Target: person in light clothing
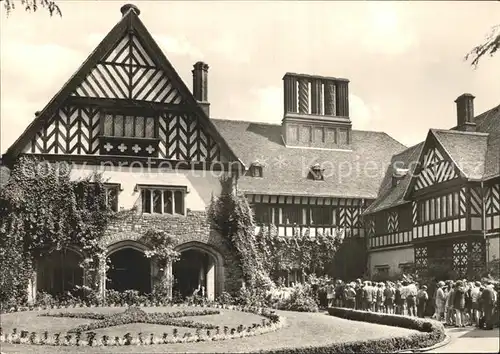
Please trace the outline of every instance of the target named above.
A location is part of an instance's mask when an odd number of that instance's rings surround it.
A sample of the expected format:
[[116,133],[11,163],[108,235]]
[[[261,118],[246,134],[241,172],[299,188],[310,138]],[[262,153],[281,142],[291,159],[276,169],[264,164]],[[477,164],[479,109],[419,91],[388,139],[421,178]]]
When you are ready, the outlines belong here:
[[335,288],[333,284],[333,281],[330,281],[327,287],[327,297],[328,307],[332,307],[334,303],[335,293]]
[[444,290],[445,283],[443,281],[439,281],[437,285],[436,298],[435,297],[436,316],[436,320],[441,321],[442,317],[444,313],[445,309],[446,298]]
[[370,281],[365,281],[363,289],[363,307],[365,311],[371,311],[372,298],[373,293],[371,283]]
[[401,313],[403,315],[407,314],[407,299],[409,292],[409,288],[408,286],[409,284],[406,280],[402,282],[402,285],[400,291],[401,302],[402,306]]
[[408,286],[408,291],[406,300],[407,304],[408,314],[410,316],[417,316],[416,299],[418,293],[418,289],[417,285],[413,282],[411,282]]
[[479,301],[481,282],[477,281],[476,281],[471,289],[472,314],[471,312],[472,321],[477,325],[475,326],[479,326],[480,312]]
[[384,312],[384,283],[381,282],[377,284],[376,303],[376,311],[379,312]]

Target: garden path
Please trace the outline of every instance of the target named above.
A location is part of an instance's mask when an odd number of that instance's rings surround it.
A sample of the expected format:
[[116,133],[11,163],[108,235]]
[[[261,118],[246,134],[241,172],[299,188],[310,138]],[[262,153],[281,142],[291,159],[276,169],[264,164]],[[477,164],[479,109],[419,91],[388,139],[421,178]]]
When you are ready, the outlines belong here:
[[451,337],[450,343],[444,346],[429,352],[430,353],[500,353],[500,329],[496,328],[493,330],[482,330],[474,328],[452,328],[447,330],[447,334]]

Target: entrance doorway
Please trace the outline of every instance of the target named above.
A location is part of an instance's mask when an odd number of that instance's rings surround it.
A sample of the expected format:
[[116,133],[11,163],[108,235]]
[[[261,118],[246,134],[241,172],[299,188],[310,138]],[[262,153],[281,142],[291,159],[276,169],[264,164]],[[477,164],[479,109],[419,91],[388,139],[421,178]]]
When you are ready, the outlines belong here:
[[145,256],[143,252],[130,248],[125,248],[112,253],[109,257],[110,261],[109,268],[107,275],[107,283],[106,288],[122,292],[128,290],[136,290],[142,294],[151,292],[151,264],[149,259]]
[[174,283],[173,290],[174,294],[180,295],[183,298],[194,294],[197,289],[197,295],[211,297],[215,286],[215,270],[213,258],[208,254],[198,250],[190,249],[181,253],[180,260],[173,264],[173,269]]

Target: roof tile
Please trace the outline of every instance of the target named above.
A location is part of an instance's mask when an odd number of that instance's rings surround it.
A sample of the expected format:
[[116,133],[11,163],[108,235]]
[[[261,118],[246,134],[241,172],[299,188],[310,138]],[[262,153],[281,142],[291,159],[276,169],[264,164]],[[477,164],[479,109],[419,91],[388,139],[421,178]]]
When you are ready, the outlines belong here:
[[[241,177],[238,184],[240,189],[247,193],[266,194],[319,196],[374,199],[391,157],[395,153],[402,151],[405,147],[385,133],[352,130],[351,150],[335,150],[289,147],[285,146],[282,137],[282,125],[230,120],[212,119],[216,127],[240,159],[248,166],[257,159],[265,164],[262,178],[246,176]],[[320,181],[308,178],[309,168],[318,162],[324,170],[324,180]]]

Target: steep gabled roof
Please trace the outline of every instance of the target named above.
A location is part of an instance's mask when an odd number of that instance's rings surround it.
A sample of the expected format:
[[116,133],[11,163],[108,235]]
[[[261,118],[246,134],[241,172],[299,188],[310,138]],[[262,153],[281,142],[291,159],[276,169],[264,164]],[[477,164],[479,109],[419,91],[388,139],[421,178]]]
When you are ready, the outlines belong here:
[[485,160],[485,164],[483,180],[487,180],[500,176],[500,133],[491,133],[488,138],[488,143],[486,155]]
[[[377,191],[391,156],[406,148],[385,133],[352,130],[352,136],[351,150],[335,150],[287,147],[283,142],[281,125],[217,119],[213,121],[219,130],[247,166],[257,160],[264,162],[263,177],[241,176],[238,182],[238,187],[246,193],[265,194],[322,196],[372,199],[376,197]],[[317,163],[324,169],[324,180],[320,181],[307,178],[311,166]]]
[[[422,142],[407,149],[399,154],[392,156],[391,163],[388,168],[380,189],[379,196],[365,211],[364,214],[369,214],[398,205],[405,203],[404,195],[409,184],[414,171],[416,167],[416,163],[421,153],[424,143]],[[407,175],[403,177],[395,187],[392,183],[394,167],[408,169]]]
[[[477,126],[476,132],[464,132],[453,130],[430,130],[429,134],[433,135],[456,164],[465,177],[472,180],[486,180],[500,176],[500,105],[499,105],[475,117],[474,121]],[[412,172],[421,155],[424,142],[422,142],[391,158],[391,165],[397,161],[402,161],[404,166],[410,167],[407,176],[396,186],[392,187],[392,180],[393,168],[388,169],[379,190],[379,194],[376,200],[366,209],[365,214],[371,214],[401,204],[405,203],[404,195],[410,184]]]
[[189,89],[183,81],[150,34],[140,19],[134,6],[127,6],[128,10],[121,19],[111,30],[84,62],[73,76],[67,81],[59,92],[55,95],[26,129],[7,151],[3,158],[11,159],[16,157],[20,153],[24,147],[50,118],[62,107],[66,100],[82,83],[99,61],[112,51],[121,39],[129,32],[134,32],[148,51],[154,54],[151,58],[159,69],[165,71],[175,87],[179,90],[185,104],[189,106],[197,115],[202,123],[214,138],[229,154],[230,158],[241,162],[237,157],[224,139],[217,130],[206,114],[194,98]]
[[487,149],[485,160],[484,174],[483,179],[486,180],[500,176],[500,104],[476,117],[475,121],[478,127],[477,131],[489,133]]
[[431,130],[441,145],[449,155],[455,164],[463,173],[466,178],[470,180],[481,180],[484,174],[485,162],[488,139],[488,134],[484,133],[468,132],[445,130]]

